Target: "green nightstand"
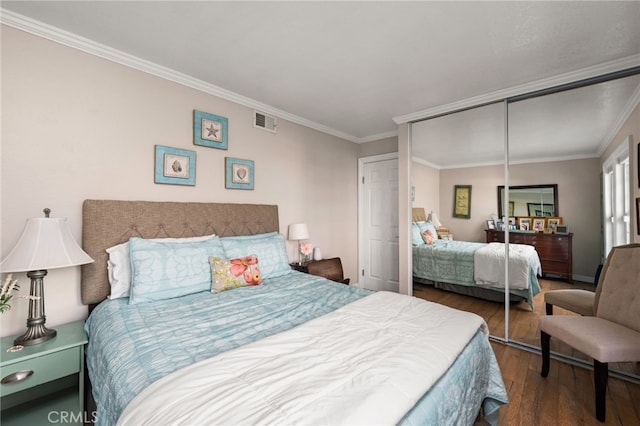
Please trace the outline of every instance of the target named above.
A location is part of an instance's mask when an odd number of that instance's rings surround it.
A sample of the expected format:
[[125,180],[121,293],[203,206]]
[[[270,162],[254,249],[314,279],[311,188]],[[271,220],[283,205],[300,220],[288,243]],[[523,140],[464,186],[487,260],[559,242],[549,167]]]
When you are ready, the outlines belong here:
[[25,346],[23,350],[15,352],[7,352],[16,336],[3,337],[0,341],[0,376],[2,380],[0,387],[1,404],[2,410],[0,414],[2,425],[44,425],[52,423],[63,424],[82,424],[86,416],[83,412],[84,382],[84,346],[88,341],[83,328],[84,320],[54,327],[57,331],[56,337],[43,343],[31,346]]

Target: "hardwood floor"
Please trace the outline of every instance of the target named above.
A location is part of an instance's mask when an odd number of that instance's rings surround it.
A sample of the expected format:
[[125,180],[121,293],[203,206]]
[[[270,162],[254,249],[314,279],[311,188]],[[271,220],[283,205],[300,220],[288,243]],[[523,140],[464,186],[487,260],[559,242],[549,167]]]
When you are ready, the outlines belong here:
[[592,371],[552,359],[549,376],[545,379],[540,376],[541,359],[540,355],[492,341],[492,346],[496,355],[508,393],[510,402],[500,409],[500,425],[551,425],[555,426],[566,425],[640,425],[640,385],[609,377],[607,392],[607,410],[605,423],[600,423],[595,417],[595,402]]
[[[624,425],[640,425],[640,385],[612,377],[608,380],[606,423],[596,421],[593,383],[593,374],[591,370],[552,359],[549,376],[545,378],[540,377],[541,359],[539,354],[517,348],[499,342],[491,341],[492,346],[496,355],[508,393],[510,402],[500,409],[500,425]],[[505,323],[503,305],[436,289],[430,286],[414,284],[414,296],[479,314],[486,320],[492,335],[504,338]],[[537,324],[537,315],[544,315],[543,293],[556,288],[566,288],[569,284],[557,281],[539,280],[543,291],[535,299],[534,311],[524,302],[513,304],[510,308],[510,338],[539,347],[539,330]],[[578,356],[567,345],[563,346],[552,339],[552,349]],[[640,374],[640,363],[625,363],[622,368]],[[593,290],[593,285],[576,283],[573,288],[580,287]],[[556,314],[573,314],[567,311],[558,310]]]

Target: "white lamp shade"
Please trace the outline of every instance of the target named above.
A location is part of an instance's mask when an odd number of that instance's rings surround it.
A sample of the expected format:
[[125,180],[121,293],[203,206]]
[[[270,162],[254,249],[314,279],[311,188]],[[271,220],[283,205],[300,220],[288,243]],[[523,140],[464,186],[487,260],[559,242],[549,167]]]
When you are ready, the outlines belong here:
[[303,223],[299,223],[297,224],[293,224],[289,225],[288,232],[288,240],[303,240],[309,238],[309,233],[307,225]]
[[85,264],[93,262],[92,258],[85,253],[75,240],[68,226],[66,218],[29,218],[17,244],[0,265],[0,272],[19,272],[39,270],[46,270]]
[[442,224],[439,220],[436,213],[432,211],[431,211],[429,215],[428,220],[437,228],[442,226]]

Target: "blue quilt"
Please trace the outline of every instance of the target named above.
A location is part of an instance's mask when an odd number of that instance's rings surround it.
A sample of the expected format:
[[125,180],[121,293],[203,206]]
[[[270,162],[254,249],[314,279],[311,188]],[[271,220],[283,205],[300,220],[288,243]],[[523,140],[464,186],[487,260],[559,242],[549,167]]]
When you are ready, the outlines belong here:
[[421,278],[425,278],[433,281],[467,285],[475,285],[474,276],[474,252],[487,244],[473,242],[445,240],[437,239],[431,245],[424,244],[412,247],[413,253],[413,275]]
[[[474,255],[475,251],[487,245],[486,243],[446,240],[437,239],[431,245],[423,244],[412,247],[412,272],[414,277],[430,280],[436,282],[447,283],[468,286],[477,286],[474,277]],[[511,289],[509,293],[524,297],[533,310],[534,304],[533,297],[542,291],[536,274],[536,268],[532,267],[529,274],[529,288],[525,290]],[[491,287],[492,290],[505,292],[504,290]],[[538,265],[538,261],[531,264]],[[485,288],[489,287],[479,286]]]
[[[265,280],[262,286],[244,287],[216,294],[204,292],[166,300],[130,305],[127,298],[103,301],[92,313],[84,326],[90,338],[87,350],[87,365],[97,406],[97,425],[115,425],[121,413],[131,400],[147,386],[162,377],[183,367],[256,340],[290,329],[311,319],[325,314],[369,294],[367,290],[336,283],[314,276],[293,271],[287,275]],[[425,419],[468,419],[472,423],[483,400],[488,419],[493,412],[497,423],[497,408],[507,401],[506,391],[492,350],[485,336],[480,333],[469,344],[459,359],[403,421],[406,425],[423,424]],[[461,401],[451,398],[453,393],[459,396],[460,385],[476,404],[466,404],[469,413],[459,412]],[[480,368],[479,362],[488,362],[490,369]],[[478,386],[470,386],[469,381],[475,381]]]

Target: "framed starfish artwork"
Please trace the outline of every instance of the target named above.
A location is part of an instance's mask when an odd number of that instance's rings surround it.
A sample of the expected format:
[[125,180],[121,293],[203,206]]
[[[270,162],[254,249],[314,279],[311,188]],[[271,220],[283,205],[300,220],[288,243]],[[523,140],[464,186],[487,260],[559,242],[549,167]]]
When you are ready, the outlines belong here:
[[226,150],[228,147],[227,131],[228,125],[228,119],[223,117],[195,110],[194,111],[194,144],[209,147]]

